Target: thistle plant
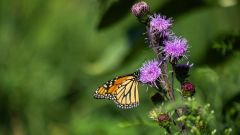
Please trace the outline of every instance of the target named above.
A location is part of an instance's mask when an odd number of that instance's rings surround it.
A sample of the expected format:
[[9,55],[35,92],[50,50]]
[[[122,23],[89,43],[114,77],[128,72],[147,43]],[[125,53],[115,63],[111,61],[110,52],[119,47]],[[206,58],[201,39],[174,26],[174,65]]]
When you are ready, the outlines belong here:
[[[139,70],[140,74],[139,75],[139,80],[141,83],[149,85],[159,90],[163,88],[167,100],[171,101],[175,101],[174,88],[173,89],[174,83],[174,77],[176,77],[182,85],[186,85],[189,70],[192,66],[192,64],[189,64],[187,56],[189,46],[188,42],[185,38],[178,36],[172,31],[173,19],[160,14],[150,12],[149,7],[146,3],[142,1],[137,3],[132,6],[131,10],[133,15],[137,17],[139,21],[145,25],[146,29],[146,34],[145,32],[147,43],[150,49],[152,49],[156,56],[155,60],[146,61],[143,65]],[[182,64],[182,63],[185,59],[186,64]],[[183,93],[187,93],[184,88]],[[171,66],[170,70],[168,65],[172,65]],[[186,86],[182,86],[185,88]]]
[[[193,64],[189,64],[188,54],[189,50],[189,44],[186,38],[176,35],[172,30],[173,23],[173,19],[157,13],[151,13],[149,7],[146,2],[142,2],[137,3],[132,6],[131,11],[134,16],[136,16],[140,23],[144,24],[146,28],[146,42],[149,48],[152,49],[155,54],[156,58],[152,60],[145,62],[139,70],[139,80],[140,82],[156,89],[157,91],[151,98],[156,107],[152,109],[149,113],[149,117],[154,121],[159,124],[159,126],[166,129],[166,133],[171,134],[179,133],[182,134],[215,134],[216,130],[211,130],[209,127],[209,122],[214,116],[214,111],[210,110],[209,105],[202,105],[197,103],[194,97],[196,92],[195,85],[188,80],[189,75],[189,71],[193,66]],[[179,83],[181,87],[179,88],[174,88],[174,83]]]
[[[194,84],[189,79],[189,72],[193,65],[189,61],[189,44],[186,38],[175,34],[172,29],[173,23],[173,19],[157,13],[151,13],[149,5],[145,2],[141,1],[133,5],[131,9],[132,14],[145,26],[146,30],[145,34],[148,47],[155,53],[155,58],[151,60],[144,62],[140,68],[135,72],[131,74],[120,76],[108,81],[97,89],[93,96],[98,99],[109,99],[114,101],[117,105],[119,107],[123,109],[130,109],[139,105],[138,86],[139,82],[148,86],[156,89],[155,94],[150,98],[155,105],[155,106],[149,113],[149,117],[161,127],[165,129],[167,134],[214,134],[218,131],[211,129],[211,121],[214,117],[214,111],[209,108],[210,104],[204,105],[197,102],[194,96],[197,91]],[[226,130],[226,133],[230,134],[231,130]],[[176,87],[178,82],[180,88]]]

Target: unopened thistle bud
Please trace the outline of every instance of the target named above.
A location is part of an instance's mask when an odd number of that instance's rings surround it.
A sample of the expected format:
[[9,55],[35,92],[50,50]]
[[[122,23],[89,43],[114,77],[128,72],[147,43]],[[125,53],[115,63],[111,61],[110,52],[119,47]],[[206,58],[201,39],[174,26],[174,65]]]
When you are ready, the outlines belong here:
[[147,3],[143,1],[139,2],[133,5],[131,9],[132,14],[139,18],[140,17],[142,17],[149,13],[150,9]]
[[165,128],[168,128],[170,126],[171,122],[171,120],[168,114],[159,114],[158,119],[158,121],[159,125]]
[[175,70],[177,80],[181,83],[183,83],[186,79],[187,78],[189,77],[189,72],[190,68],[194,65],[192,64],[186,63],[188,64],[175,64],[174,67],[174,72]]
[[184,82],[184,84],[183,82],[181,86],[182,94],[185,98],[186,97],[192,97],[195,93],[195,86],[190,82]]

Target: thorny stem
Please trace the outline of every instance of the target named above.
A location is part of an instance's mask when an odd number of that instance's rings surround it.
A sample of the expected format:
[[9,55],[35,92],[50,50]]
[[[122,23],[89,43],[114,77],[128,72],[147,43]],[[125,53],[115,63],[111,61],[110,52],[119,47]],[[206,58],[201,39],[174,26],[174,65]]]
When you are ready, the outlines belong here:
[[172,88],[170,81],[169,83],[168,74],[168,67],[167,63],[163,62],[162,65],[161,64],[163,70],[162,71],[163,76],[162,74],[163,84],[162,82],[163,87],[166,91],[169,97],[169,100],[174,101],[175,101],[175,97],[173,91],[173,86]]
[[171,135],[172,135],[172,133],[169,127],[168,127],[166,128],[165,128],[168,134]]
[[175,100],[174,91],[174,68],[173,70],[174,66],[172,63],[172,71],[171,76],[172,74],[171,79],[172,79],[171,86],[172,87],[171,91],[173,99]]

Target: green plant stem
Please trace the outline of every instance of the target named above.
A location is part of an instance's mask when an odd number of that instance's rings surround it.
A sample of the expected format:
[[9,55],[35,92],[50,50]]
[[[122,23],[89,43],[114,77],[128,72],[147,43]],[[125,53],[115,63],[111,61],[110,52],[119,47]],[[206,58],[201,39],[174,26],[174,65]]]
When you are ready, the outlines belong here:
[[174,101],[175,100],[174,91],[174,75],[173,64],[172,66],[172,70],[173,70],[171,74],[172,76],[171,77],[172,81],[171,86],[172,87],[171,92],[173,96]]
[[172,133],[169,127],[168,127],[166,128],[165,128],[168,134],[171,135],[172,135]]
[[[180,127],[180,131],[183,135],[187,135],[188,133],[187,127],[186,126],[184,122],[180,122],[178,125],[179,129]],[[177,108],[175,111],[175,112],[177,115],[177,117],[181,117],[182,115],[182,113],[181,108]]]
[[168,68],[167,63],[163,62],[161,66],[162,68],[162,75],[163,73],[162,78],[163,80],[162,85],[164,86],[162,86],[166,91],[170,101],[175,101],[175,97],[173,91],[173,87],[169,81],[168,74]]

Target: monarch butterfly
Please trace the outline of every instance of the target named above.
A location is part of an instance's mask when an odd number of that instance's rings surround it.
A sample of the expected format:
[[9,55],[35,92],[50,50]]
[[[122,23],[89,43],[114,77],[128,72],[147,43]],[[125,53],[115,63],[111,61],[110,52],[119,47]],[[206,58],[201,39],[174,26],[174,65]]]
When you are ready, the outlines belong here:
[[135,107],[137,107],[139,104],[138,84],[138,72],[133,72],[135,73],[127,75],[115,77],[114,79],[108,81],[97,89],[94,94],[94,98],[99,99],[107,99],[112,100],[116,103],[117,107],[124,109],[129,109]]

